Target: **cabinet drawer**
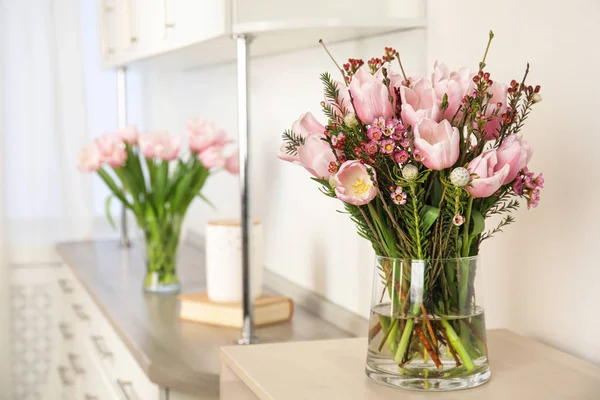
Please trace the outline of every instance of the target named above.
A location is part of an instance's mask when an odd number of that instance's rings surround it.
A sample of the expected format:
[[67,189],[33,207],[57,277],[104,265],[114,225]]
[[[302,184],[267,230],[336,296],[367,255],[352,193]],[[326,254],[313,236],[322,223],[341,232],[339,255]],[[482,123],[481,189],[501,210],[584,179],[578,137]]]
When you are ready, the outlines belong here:
[[94,325],[92,334],[87,338],[86,342],[89,349],[93,356],[111,381],[112,385],[116,387],[125,399],[159,400],[159,390],[158,386],[151,382],[112,328],[102,316]]
[[80,356],[78,360],[80,368],[83,370],[82,377],[82,384],[79,393],[79,398],[83,400],[121,400],[123,398],[112,384],[110,379],[106,376],[106,373],[94,358],[90,348],[86,346],[83,340],[78,340],[75,345]]
[[[81,368],[86,371],[83,385],[84,390],[79,392],[79,397],[87,395],[92,400],[96,397],[103,400],[115,398],[121,400],[137,399],[150,400],[160,400],[160,389],[148,379],[146,375],[87,291],[68,268],[62,271],[61,277],[64,281],[58,285],[64,287],[63,322],[58,328],[65,337],[63,341],[65,351],[78,356],[75,365],[83,362],[86,366]],[[101,381],[88,377],[92,375],[101,376]],[[111,398],[101,391],[111,392]],[[87,371],[95,371],[90,375]]]

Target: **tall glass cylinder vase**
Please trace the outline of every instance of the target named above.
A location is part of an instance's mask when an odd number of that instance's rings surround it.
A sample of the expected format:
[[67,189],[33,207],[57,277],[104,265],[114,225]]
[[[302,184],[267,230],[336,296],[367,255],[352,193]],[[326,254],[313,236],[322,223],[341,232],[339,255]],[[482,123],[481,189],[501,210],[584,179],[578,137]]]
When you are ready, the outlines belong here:
[[365,374],[370,378],[386,385],[416,390],[443,391],[469,388],[481,385],[490,378],[482,291],[478,257],[474,257],[440,260],[414,260],[376,257],[369,335],[369,343]]
[[183,218],[176,215],[167,215],[160,219],[154,218],[145,218],[138,222],[139,228],[138,245],[142,253],[146,268],[146,275],[143,284],[144,291],[150,292],[167,294],[179,292],[181,287],[177,274],[177,260],[182,222]]

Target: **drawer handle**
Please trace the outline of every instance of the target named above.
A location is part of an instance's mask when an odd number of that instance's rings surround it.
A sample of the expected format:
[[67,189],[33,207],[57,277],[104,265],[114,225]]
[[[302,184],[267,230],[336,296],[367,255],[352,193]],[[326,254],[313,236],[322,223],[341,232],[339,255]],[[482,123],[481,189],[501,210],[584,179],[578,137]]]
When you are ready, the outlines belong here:
[[75,354],[69,353],[68,358],[73,370],[74,370],[76,374],[81,375],[85,373],[85,370],[79,365],[78,361],[79,357]]
[[128,381],[125,381],[117,380],[117,382],[121,391],[127,400],[137,400],[138,398],[134,391],[132,382]]
[[69,285],[69,281],[65,279],[59,279],[58,282],[60,289],[61,287],[62,292],[66,294],[70,294],[73,293],[73,288]]
[[87,321],[90,319],[88,315],[83,311],[83,306],[79,304],[74,304],[73,307],[73,309],[76,315],[79,319],[83,321]]
[[103,337],[99,336],[92,336],[91,338],[98,352],[102,359],[108,358],[112,358],[113,354],[113,353],[106,349],[105,345],[105,341]]
[[67,387],[73,385],[74,382],[68,376],[68,368],[64,366],[60,366],[57,368],[61,383],[63,387]]
[[59,325],[59,329],[64,340],[69,340],[73,338],[73,334],[69,332],[69,327],[67,323],[60,323]]

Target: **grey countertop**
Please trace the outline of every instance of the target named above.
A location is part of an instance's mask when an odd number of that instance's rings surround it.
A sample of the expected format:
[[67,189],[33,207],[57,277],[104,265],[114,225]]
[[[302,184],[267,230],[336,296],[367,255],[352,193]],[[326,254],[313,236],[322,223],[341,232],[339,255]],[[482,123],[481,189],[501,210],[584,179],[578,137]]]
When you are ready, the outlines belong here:
[[[146,271],[139,249],[133,248],[126,250],[120,249],[117,241],[64,242],[57,246],[58,253],[84,286],[151,381],[163,388],[178,392],[207,396],[218,395],[219,347],[234,344],[240,333],[238,329],[223,328],[179,320],[179,301],[176,296],[147,294],[142,291],[142,281]],[[295,314],[291,322],[256,329],[261,343],[299,341],[350,337],[351,335],[296,304]],[[204,254],[200,249],[184,243],[180,252],[178,272],[183,287],[182,294],[205,290]],[[276,293],[276,289],[265,287],[265,293]]]

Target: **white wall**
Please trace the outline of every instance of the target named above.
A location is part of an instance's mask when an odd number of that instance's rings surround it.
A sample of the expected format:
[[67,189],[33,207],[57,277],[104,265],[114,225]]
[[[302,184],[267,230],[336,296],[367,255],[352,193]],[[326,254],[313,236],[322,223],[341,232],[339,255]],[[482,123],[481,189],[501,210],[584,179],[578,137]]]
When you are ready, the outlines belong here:
[[[532,64],[531,81],[541,84],[544,101],[535,108],[525,129],[525,135],[537,150],[530,167],[545,174],[547,188],[543,190],[541,206],[535,210],[518,212],[517,223],[484,247],[488,327],[504,327],[533,336],[600,363],[600,319],[595,317],[600,299],[600,246],[596,243],[600,235],[600,211],[596,204],[600,191],[596,176],[600,169],[596,164],[600,138],[594,118],[600,108],[600,85],[595,76],[600,67],[600,58],[595,41],[599,36],[600,3],[592,0],[575,2],[506,0],[502,4],[452,0],[429,2],[430,27],[425,48],[423,32],[408,32],[330,46],[340,62],[349,57],[369,58],[380,53],[384,46],[394,46],[402,53],[406,68],[412,73],[423,73],[426,59],[428,72],[434,60],[439,58],[455,69],[466,64],[476,68],[484,49],[488,30],[494,29],[496,36],[487,62],[493,78],[505,81],[521,77],[526,60]],[[372,255],[368,244],[359,239],[347,217],[335,212],[341,205],[334,200],[324,197],[302,169],[279,161],[274,157],[280,142],[279,135],[303,112],[309,110],[319,116],[319,102],[322,97],[318,74],[326,70],[334,74],[335,70],[320,48],[310,49],[252,61],[252,139],[253,213],[265,223],[266,267],[365,317],[368,312],[372,263]],[[210,117],[236,135],[235,66],[229,65],[195,71],[177,72],[146,65],[144,71],[146,127],[182,130],[186,116]],[[187,225],[201,232],[207,219],[217,216],[237,216],[237,180],[225,175],[209,182],[205,193],[219,206],[219,213],[198,202],[191,212]]]

